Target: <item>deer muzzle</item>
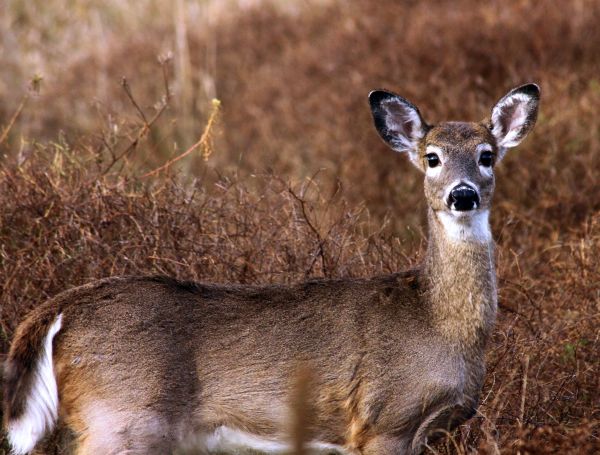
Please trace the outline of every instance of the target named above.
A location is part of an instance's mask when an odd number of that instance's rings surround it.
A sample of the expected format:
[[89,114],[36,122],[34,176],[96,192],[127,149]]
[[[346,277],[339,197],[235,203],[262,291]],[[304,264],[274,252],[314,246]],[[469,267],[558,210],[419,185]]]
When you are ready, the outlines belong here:
[[452,210],[461,211],[468,211],[477,209],[480,204],[480,199],[477,191],[471,186],[465,183],[461,183],[450,191],[447,202],[448,207]]

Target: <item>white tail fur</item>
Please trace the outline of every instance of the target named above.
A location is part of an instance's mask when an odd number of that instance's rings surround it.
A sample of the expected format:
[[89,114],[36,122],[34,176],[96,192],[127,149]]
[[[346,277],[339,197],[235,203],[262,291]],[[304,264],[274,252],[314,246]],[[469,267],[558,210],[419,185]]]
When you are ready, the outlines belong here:
[[48,429],[52,427],[56,421],[58,409],[58,394],[52,359],[52,340],[61,328],[62,314],[59,314],[51,326],[44,341],[43,351],[38,361],[31,389],[28,395],[25,413],[16,419],[8,422],[8,438],[14,454],[19,455],[26,454],[32,450]]

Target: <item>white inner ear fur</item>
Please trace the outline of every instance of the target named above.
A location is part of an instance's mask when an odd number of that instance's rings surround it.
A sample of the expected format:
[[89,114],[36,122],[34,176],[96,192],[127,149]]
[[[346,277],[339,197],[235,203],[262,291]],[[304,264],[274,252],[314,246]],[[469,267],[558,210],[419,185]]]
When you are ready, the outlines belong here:
[[397,100],[391,99],[384,102],[384,105],[388,113],[385,118],[386,126],[388,130],[394,132],[394,150],[401,152],[408,152],[411,160],[415,163],[418,158],[418,154],[417,149],[419,141],[424,135],[422,122],[417,112],[409,106]]
[[426,154],[434,153],[438,156],[440,160],[440,164],[434,168],[430,168],[426,162],[425,166],[425,170],[427,177],[431,177],[435,178],[439,176],[441,172],[442,168],[444,164],[445,157],[441,148],[437,146],[433,145],[429,145],[426,149]]
[[[523,126],[527,119],[530,110],[529,103],[533,102],[533,98],[522,93],[516,93],[509,96],[497,103],[492,112],[491,120],[493,125],[492,134],[495,136],[498,143],[500,157],[502,156],[502,152],[507,148],[513,147],[519,144],[522,138],[520,134]],[[505,108],[518,104],[506,122],[500,119],[505,116]],[[507,125],[506,131],[504,132],[503,124]]]
[[[476,149],[477,153],[477,157],[478,163],[482,153],[488,151],[486,152],[491,152],[493,149],[491,145],[487,143],[483,143],[478,145]],[[482,175],[489,177],[493,175],[493,166],[484,166],[480,164],[478,166],[480,171]]]

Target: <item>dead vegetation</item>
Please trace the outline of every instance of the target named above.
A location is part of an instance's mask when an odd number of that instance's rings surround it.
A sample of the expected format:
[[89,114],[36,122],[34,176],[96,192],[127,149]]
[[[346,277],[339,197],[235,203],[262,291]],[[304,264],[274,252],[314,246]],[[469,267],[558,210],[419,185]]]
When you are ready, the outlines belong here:
[[[443,453],[593,453],[599,450],[600,202],[600,46],[600,3],[589,0],[567,2],[381,1],[377,3],[334,1],[231,7],[226,13],[180,1],[188,16],[166,11],[160,2],[146,1],[147,10],[120,11],[137,15],[138,26],[117,14],[117,3],[78,2],[79,26],[57,8],[51,13],[71,35],[58,35],[23,2],[2,6],[0,46],[7,59],[0,73],[0,145],[3,155],[0,171],[0,356],[5,354],[15,327],[30,308],[66,288],[108,275],[161,273],[193,280],[248,283],[293,282],[313,276],[361,276],[394,271],[416,262],[424,246],[421,178],[402,156],[392,154],[378,139],[370,120],[365,94],[376,86],[395,90],[417,103],[428,121],[483,118],[497,97],[519,82],[538,81],[543,91],[540,118],[531,138],[506,158],[499,169],[493,228],[497,241],[501,312],[488,358],[489,374],[478,415],[434,450]],[[221,119],[208,154],[195,150],[158,173],[143,177],[196,145],[213,110],[210,100],[215,96],[222,102]],[[39,69],[32,69],[32,48],[37,46],[43,79],[21,90]],[[82,40],[82,26],[103,41]]]

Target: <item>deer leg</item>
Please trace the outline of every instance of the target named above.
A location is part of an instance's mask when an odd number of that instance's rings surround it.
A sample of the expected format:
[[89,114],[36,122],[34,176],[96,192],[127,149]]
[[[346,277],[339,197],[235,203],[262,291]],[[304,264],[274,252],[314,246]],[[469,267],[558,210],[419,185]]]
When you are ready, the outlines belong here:
[[434,441],[444,434],[450,433],[458,426],[473,416],[475,412],[475,408],[458,405],[448,405],[432,413],[422,422],[414,436],[411,445],[412,453],[419,454],[427,443]]
[[75,452],[78,455],[87,455],[104,454],[109,455],[126,454],[130,455],[137,454],[158,454],[171,453],[174,449],[175,442],[169,433],[169,424],[158,413],[150,411],[129,412],[123,411],[118,411],[110,407],[106,403],[96,402],[88,409],[84,420],[80,422],[77,440],[77,448]]
[[363,447],[361,451],[361,455],[404,455],[410,453],[411,442],[410,439],[402,438],[396,436],[386,435],[379,435],[370,439]]
[[113,455],[140,455],[153,454],[157,455],[162,454],[171,453],[175,448],[171,441],[161,437],[152,433],[142,434],[138,433],[136,439],[128,438],[122,438],[113,434],[87,434],[78,439],[77,447],[75,451],[75,455],[94,455],[98,454]]

